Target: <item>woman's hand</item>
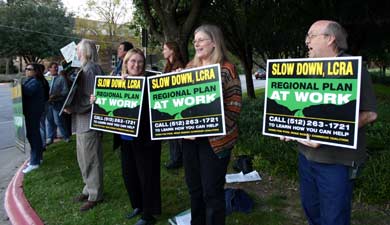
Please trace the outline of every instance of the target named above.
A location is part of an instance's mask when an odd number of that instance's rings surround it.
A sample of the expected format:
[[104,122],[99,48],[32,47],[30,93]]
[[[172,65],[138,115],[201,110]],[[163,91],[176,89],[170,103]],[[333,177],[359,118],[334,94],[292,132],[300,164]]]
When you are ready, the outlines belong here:
[[172,72],[180,72],[184,69],[182,68],[177,68],[177,69]]
[[96,100],[96,95],[95,97],[92,93],[90,96],[90,104],[94,104],[94,103]]
[[292,140],[293,139],[288,138],[284,136],[280,137],[279,137],[281,141],[283,141],[288,142]]
[[123,80],[125,79],[130,75],[126,74],[121,74],[121,79]]
[[196,137],[185,137],[182,139],[188,140],[192,140],[192,141],[196,139]]

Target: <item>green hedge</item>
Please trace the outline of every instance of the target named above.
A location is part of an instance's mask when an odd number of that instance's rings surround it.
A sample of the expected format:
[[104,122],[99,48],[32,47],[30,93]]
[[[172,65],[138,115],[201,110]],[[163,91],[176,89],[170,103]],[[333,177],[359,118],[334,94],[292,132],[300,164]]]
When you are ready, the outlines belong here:
[[[240,127],[240,137],[234,153],[236,155],[249,155],[253,157],[253,165],[256,170],[265,172],[271,175],[276,175],[285,177],[296,180],[298,178],[297,167],[297,157],[296,144],[283,142],[277,138],[262,136],[263,113],[264,99],[261,97],[256,99],[244,99],[242,112],[239,123]],[[355,189],[355,198],[360,201],[371,203],[385,203],[390,201],[390,140],[389,136],[390,132],[390,87],[382,85],[375,85],[378,101],[378,112],[379,118],[374,124],[369,126],[367,133],[368,141],[368,151],[369,159],[356,182]]]

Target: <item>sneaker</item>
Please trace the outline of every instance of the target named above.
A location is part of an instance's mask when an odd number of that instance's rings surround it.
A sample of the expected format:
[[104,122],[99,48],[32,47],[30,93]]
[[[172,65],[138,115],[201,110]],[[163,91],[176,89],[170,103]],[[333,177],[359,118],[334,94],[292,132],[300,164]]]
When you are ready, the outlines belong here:
[[142,218],[138,220],[135,224],[136,225],[154,225],[156,223],[156,219],[152,217],[150,220],[146,220]]
[[70,138],[64,138],[63,141],[67,143],[71,142],[70,141]]
[[24,168],[22,172],[25,174],[26,174],[34,170],[39,168],[39,165],[31,165],[27,166],[25,169]]
[[47,139],[46,144],[47,145],[49,145],[53,143],[53,139]]
[[[29,161],[27,164],[27,166],[30,166],[31,165]],[[40,160],[40,164],[44,163],[43,162],[43,160]]]
[[128,219],[131,219],[137,216],[138,214],[139,216],[142,212],[140,208],[135,208],[130,214],[126,215],[127,220]]

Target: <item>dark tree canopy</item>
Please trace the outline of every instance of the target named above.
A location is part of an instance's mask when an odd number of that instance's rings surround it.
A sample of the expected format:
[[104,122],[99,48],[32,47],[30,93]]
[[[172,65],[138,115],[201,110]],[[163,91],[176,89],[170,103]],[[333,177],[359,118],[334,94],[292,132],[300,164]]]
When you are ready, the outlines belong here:
[[185,60],[188,60],[188,42],[201,12],[203,6],[207,6],[209,0],[163,0],[165,1],[157,0],[134,0],[137,12],[143,17],[152,36],[161,43],[168,41],[175,41],[179,44],[180,50]]
[[320,19],[335,20],[345,27],[349,35],[348,41],[349,45],[348,53],[355,55],[362,55],[366,61],[373,62],[384,69],[390,64],[390,1],[384,0],[374,0],[370,1],[362,0],[323,0],[319,1],[303,0],[275,0],[271,1],[261,0],[195,0],[191,1],[185,0],[150,0],[144,1],[136,0],[136,7],[140,14],[143,22],[151,31],[151,35],[161,43],[167,40],[173,40],[179,42],[182,51],[186,57],[188,44],[193,28],[202,23],[212,23],[221,27],[227,42],[228,49],[239,59],[246,73],[248,96],[254,97],[253,83],[251,77],[251,72],[253,65],[265,68],[266,59],[277,58],[295,58],[306,57],[305,35],[312,23]]
[[22,56],[26,62],[37,62],[44,58],[60,54],[59,49],[68,43],[71,38],[67,37],[72,35],[74,20],[71,15],[67,15],[60,0],[14,0],[0,6],[0,42],[1,43],[0,55],[4,57],[18,56]]

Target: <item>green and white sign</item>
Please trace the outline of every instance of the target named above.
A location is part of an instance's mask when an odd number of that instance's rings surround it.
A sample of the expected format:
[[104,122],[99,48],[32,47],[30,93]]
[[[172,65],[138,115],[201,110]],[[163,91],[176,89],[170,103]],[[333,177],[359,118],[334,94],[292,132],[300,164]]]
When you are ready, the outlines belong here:
[[224,135],[225,129],[220,65],[214,64],[209,66],[195,68],[187,70],[148,77],[148,81],[151,130],[151,137],[153,140],[162,139],[172,139],[186,137],[194,137]]
[[121,79],[121,77],[115,76],[96,76],[95,81],[95,88],[94,93],[96,100],[92,108],[90,127],[92,129],[131,136],[137,137],[141,111],[145,78],[143,77],[129,77],[125,79]]
[[356,149],[359,111],[359,106],[361,71],[361,57],[336,57],[330,58],[291,59],[275,60],[267,60],[267,71],[266,92],[263,127],[263,134],[273,136],[284,136],[296,139],[306,139],[309,137],[312,141],[324,144],[349,148]]
[[11,84],[13,109],[13,114],[15,130],[16,147],[20,150],[24,152],[25,152],[26,141],[25,128],[25,120],[23,112],[22,95],[22,91],[21,80],[19,79],[14,79],[14,82]]

